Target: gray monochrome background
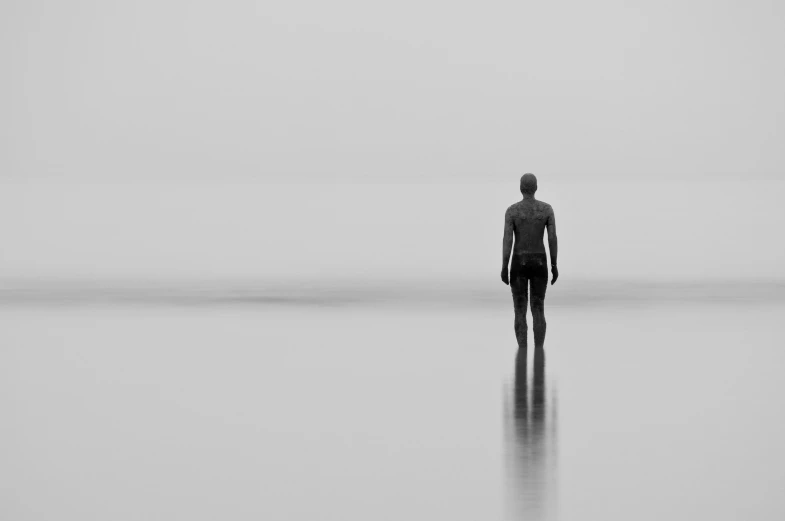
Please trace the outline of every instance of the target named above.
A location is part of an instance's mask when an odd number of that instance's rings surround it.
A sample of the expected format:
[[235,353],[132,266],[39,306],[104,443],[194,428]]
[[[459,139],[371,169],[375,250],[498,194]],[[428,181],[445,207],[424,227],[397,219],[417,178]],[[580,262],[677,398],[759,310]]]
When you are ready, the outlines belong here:
[[[785,518],[785,350],[785,210],[785,3],[778,1],[508,1],[0,0],[0,521],[336,520],[779,521]],[[538,198],[553,205],[558,226],[560,279],[546,294],[546,358],[516,354],[510,291],[500,280],[504,211],[521,197],[517,185],[525,171],[538,175]]]
[[414,2],[179,2],[133,2],[3,2],[0,8],[2,73],[0,135],[0,235],[3,241],[0,274],[3,280],[156,280],[338,281],[338,287],[370,279],[472,284],[477,288],[498,278],[503,209],[519,198],[516,182],[526,170],[540,176],[538,197],[555,206],[559,225],[564,292],[573,280],[608,279],[674,281],[784,280],[785,246],[778,238],[784,222],[785,98],[783,7],[775,2],[540,3]]

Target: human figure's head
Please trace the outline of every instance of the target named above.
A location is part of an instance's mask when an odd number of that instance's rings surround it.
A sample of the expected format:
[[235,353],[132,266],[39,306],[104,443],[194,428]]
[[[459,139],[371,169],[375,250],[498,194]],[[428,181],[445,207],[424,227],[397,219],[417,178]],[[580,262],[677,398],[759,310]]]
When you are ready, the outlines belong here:
[[530,173],[526,173],[521,177],[520,184],[520,190],[523,195],[528,195],[533,196],[537,189],[537,179],[535,175]]

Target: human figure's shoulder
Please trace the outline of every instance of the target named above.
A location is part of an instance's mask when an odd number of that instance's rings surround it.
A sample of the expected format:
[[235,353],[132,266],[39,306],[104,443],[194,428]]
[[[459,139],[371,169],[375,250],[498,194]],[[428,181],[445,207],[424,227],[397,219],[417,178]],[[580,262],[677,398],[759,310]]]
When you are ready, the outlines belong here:
[[520,201],[513,204],[508,207],[505,215],[510,217],[514,217],[517,215],[521,214],[522,210],[522,204]]
[[546,222],[550,222],[554,220],[555,216],[554,211],[551,205],[543,201],[538,201],[538,212],[545,218]]

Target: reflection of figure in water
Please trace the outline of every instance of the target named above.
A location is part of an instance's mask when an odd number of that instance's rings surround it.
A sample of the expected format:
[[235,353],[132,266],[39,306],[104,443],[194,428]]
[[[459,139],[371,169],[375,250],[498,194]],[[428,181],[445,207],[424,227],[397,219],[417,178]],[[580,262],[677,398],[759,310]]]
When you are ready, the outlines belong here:
[[527,347],[527,324],[526,320],[527,302],[531,301],[535,347],[540,348],[544,346],[546,327],[544,312],[544,301],[548,278],[548,263],[543,241],[544,232],[547,227],[552,277],[551,285],[555,283],[558,277],[557,260],[557,242],[554,211],[549,204],[536,200],[534,194],[537,189],[537,179],[533,174],[527,173],[521,177],[520,188],[524,198],[508,208],[505,215],[503,246],[503,267],[501,273],[502,282],[511,286],[513,298],[515,318],[515,332],[519,348]]
[[514,443],[511,463],[514,474],[512,482],[513,502],[522,519],[530,520],[547,519],[553,517],[554,512],[548,512],[549,494],[555,462],[553,458],[555,439],[555,426],[549,422],[545,380],[545,354],[543,349],[535,349],[533,360],[533,372],[530,386],[527,377],[527,350],[519,350],[516,360],[512,416],[514,432]]

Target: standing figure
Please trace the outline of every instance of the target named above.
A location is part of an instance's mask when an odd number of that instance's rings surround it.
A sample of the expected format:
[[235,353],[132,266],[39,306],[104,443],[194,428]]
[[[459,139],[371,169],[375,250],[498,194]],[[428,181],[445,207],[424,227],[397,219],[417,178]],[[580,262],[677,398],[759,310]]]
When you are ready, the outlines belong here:
[[505,214],[503,245],[503,267],[501,273],[502,282],[511,286],[515,313],[514,326],[519,349],[527,348],[527,302],[531,302],[535,348],[541,350],[544,346],[546,323],[544,313],[544,301],[548,280],[548,262],[543,240],[545,231],[547,227],[552,277],[551,285],[555,283],[558,277],[557,260],[557,241],[554,211],[549,204],[535,199],[534,195],[537,189],[537,179],[532,173],[522,175],[520,186],[523,199],[509,207]]

